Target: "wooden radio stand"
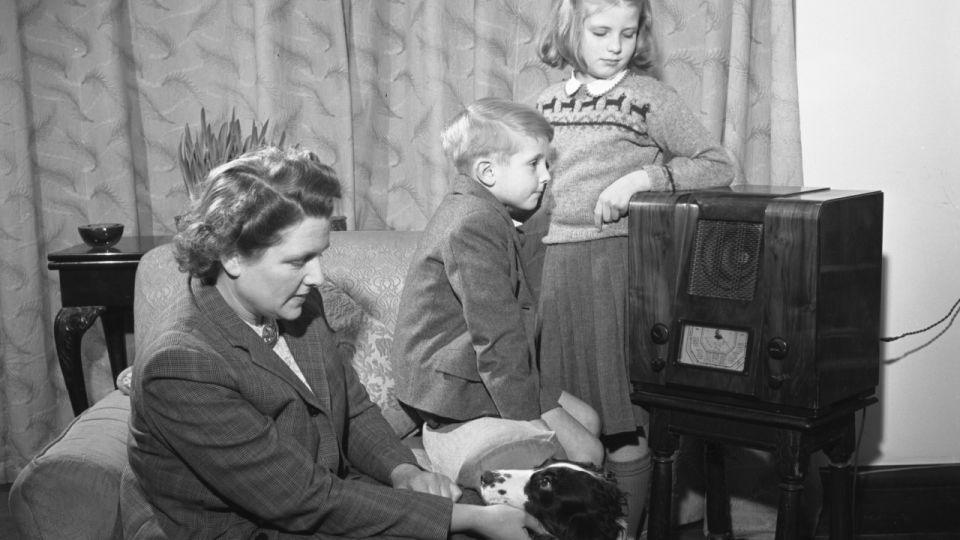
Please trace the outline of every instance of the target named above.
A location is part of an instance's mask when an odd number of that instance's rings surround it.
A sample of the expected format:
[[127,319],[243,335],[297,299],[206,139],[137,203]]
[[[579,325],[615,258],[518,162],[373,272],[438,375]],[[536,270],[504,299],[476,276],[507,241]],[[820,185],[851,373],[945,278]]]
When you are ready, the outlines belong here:
[[707,523],[711,539],[733,539],[729,500],[724,474],[723,445],[736,445],[773,451],[780,480],[780,491],[776,533],[776,540],[792,540],[805,537],[801,520],[801,498],[804,480],[810,456],[817,451],[823,451],[829,459],[831,468],[830,497],[834,506],[830,510],[830,539],[852,539],[851,491],[853,487],[851,460],[855,444],[855,412],[877,401],[873,396],[855,398],[809,414],[755,409],[731,403],[717,403],[665,389],[645,389],[638,385],[631,397],[633,402],[646,408],[650,414],[649,444],[653,455],[653,464],[648,525],[648,540],[666,540],[672,538],[671,510],[674,454],[678,451],[680,434],[706,440]]

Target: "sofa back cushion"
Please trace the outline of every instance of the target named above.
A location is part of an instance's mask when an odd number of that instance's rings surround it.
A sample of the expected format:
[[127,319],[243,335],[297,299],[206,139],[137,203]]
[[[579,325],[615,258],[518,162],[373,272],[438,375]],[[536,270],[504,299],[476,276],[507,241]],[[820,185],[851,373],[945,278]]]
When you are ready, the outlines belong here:
[[323,267],[326,279],[342,288],[367,313],[385,325],[392,334],[395,328],[400,297],[410,260],[421,236],[421,232],[405,231],[344,231],[331,233],[330,248],[323,254]]

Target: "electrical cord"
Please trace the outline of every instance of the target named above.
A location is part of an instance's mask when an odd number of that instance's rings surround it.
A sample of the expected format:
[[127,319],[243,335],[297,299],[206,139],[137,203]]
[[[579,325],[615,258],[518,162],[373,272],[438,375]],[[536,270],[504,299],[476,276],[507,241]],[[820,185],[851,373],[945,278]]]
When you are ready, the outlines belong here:
[[960,305],[960,298],[953,304],[953,305],[945,316],[938,321],[924,328],[917,330],[904,333],[894,337],[881,337],[879,341],[886,342],[892,342],[908,336],[919,334],[930,330],[941,324],[951,318],[951,316],[955,316],[955,313]]

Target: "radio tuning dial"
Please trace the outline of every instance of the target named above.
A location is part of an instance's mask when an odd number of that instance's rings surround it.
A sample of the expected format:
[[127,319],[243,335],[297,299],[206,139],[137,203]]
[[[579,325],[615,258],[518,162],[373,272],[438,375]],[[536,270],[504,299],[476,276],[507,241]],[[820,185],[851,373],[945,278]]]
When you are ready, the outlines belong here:
[[660,345],[666,344],[669,339],[669,330],[667,326],[661,323],[656,323],[652,328],[650,334],[652,340],[655,344]]

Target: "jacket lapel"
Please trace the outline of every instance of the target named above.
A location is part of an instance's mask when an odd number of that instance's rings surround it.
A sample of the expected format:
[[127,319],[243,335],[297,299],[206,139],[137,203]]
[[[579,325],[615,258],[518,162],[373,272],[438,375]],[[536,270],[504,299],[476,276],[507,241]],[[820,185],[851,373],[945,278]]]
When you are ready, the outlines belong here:
[[[300,396],[314,408],[329,412],[329,393],[326,391],[326,400],[322,401],[309,389],[304,384],[282,360],[233,310],[222,297],[215,286],[202,284],[197,279],[190,279],[191,292],[198,307],[206,315],[212,329],[222,335],[226,341],[236,348],[245,352],[250,361],[293,386]],[[291,344],[290,336],[284,335],[290,349],[295,358],[311,359],[315,357],[305,356],[306,352],[298,352]],[[310,362],[297,363],[303,369],[302,365]],[[308,377],[312,386],[315,381]]]
[[325,332],[307,332],[310,326],[316,324],[325,324],[322,318],[321,300],[318,292],[314,289],[310,294],[303,307],[303,312],[300,318],[295,321],[280,321],[281,331],[290,351],[313,391],[313,395],[320,404],[321,410],[330,413],[332,409],[328,378],[325,372],[326,360],[332,353],[326,343],[321,339],[310,339],[310,336],[325,335]]

